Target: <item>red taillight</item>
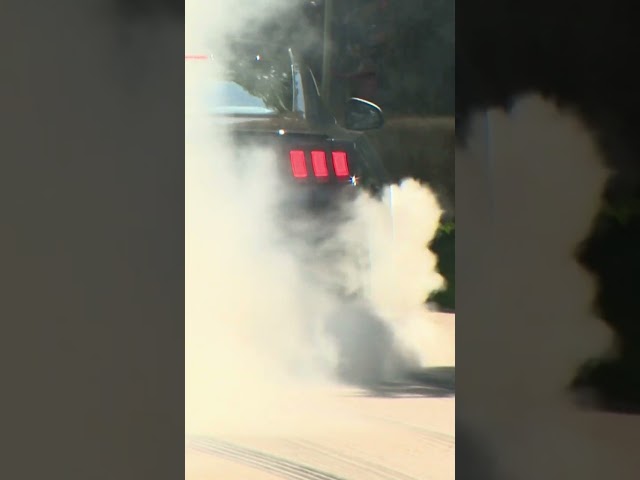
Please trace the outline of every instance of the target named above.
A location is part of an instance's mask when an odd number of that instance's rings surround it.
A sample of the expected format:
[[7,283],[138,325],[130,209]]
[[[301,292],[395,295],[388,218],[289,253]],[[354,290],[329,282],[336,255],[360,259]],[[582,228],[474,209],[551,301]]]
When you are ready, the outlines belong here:
[[304,151],[300,150],[291,150],[290,153],[290,161],[291,165],[292,173],[295,178],[306,178],[308,175],[305,155]]
[[186,54],[185,56],[185,60],[208,60],[210,57],[207,55],[197,55],[192,54],[188,55]]
[[325,178],[329,176],[328,168],[327,164],[326,155],[324,151],[312,151],[311,154],[312,165],[315,176],[321,178]]
[[349,168],[347,158],[347,152],[335,151],[332,154],[332,158],[335,175],[338,177],[345,177],[349,176]]

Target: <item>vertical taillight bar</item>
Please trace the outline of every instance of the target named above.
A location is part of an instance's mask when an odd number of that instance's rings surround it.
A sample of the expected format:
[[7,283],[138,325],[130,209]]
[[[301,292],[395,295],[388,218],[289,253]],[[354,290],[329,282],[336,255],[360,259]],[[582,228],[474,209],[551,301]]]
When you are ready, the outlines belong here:
[[350,173],[349,168],[347,157],[347,153],[340,151],[332,151],[332,159],[334,170],[336,177],[348,177]]
[[290,162],[293,176],[296,178],[307,178],[308,174],[305,155],[304,151],[300,150],[291,150],[290,153]]
[[320,178],[328,178],[329,174],[327,163],[326,155],[324,151],[312,151],[311,154],[312,166],[314,173],[315,177]]

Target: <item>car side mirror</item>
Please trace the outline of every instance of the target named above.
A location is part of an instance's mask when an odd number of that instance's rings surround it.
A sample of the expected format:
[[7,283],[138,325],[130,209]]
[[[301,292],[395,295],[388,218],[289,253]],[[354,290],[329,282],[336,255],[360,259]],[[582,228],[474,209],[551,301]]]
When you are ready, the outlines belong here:
[[376,129],[381,128],[384,124],[384,117],[381,108],[371,102],[358,98],[351,98],[346,102],[345,115],[345,127],[350,130],[361,131]]

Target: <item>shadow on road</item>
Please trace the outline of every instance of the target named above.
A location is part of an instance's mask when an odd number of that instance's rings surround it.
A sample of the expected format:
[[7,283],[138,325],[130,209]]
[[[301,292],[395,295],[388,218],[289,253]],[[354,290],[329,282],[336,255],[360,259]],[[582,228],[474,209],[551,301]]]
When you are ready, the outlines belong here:
[[325,326],[327,335],[332,338],[337,349],[338,361],[335,372],[343,383],[363,389],[363,395],[383,397],[451,397],[455,395],[455,367],[418,368],[419,360],[412,354],[399,347],[388,324],[374,314],[365,306],[355,304],[345,306],[327,318]]
[[391,382],[384,382],[365,384],[360,385],[364,390],[356,396],[379,397],[391,398],[398,397],[418,397],[447,398],[455,396],[455,367],[436,367],[423,369],[411,372],[405,375],[402,380]]

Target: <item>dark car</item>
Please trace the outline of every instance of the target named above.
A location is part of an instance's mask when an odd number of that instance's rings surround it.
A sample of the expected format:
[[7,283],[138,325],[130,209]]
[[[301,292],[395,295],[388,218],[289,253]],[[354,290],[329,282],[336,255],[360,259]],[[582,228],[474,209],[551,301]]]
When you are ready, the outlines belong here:
[[[229,129],[235,145],[233,162],[241,172],[247,164],[256,161],[252,147],[266,148],[275,153],[274,168],[289,187],[278,211],[277,226],[288,249],[295,249],[301,257],[309,275],[349,298],[358,297],[369,283],[369,266],[368,226],[361,229],[361,248],[356,253],[351,246],[347,253],[336,240],[335,232],[351,214],[346,207],[362,188],[375,195],[380,193],[387,182],[387,175],[377,154],[363,132],[383,126],[383,115],[379,107],[365,100],[351,97],[345,105],[345,114],[342,127],[323,102],[312,70],[292,48],[241,42],[232,44],[230,60],[222,61],[207,54],[186,55],[187,68],[203,71],[206,94],[195,102],[200,114],[215,120],[213,124]],[[345,259],[358,265],[364,276],[361,285],[347,288],[335,286],[333,268],[338,268]],[[223,69],[212,74],[206,63],[212,61]]]
[[[377,154],[363,132],[383,126],[383,114],[379,107],[365,100],[352,98],[347,101],[344,118],[341,126],[323,102],[313,72],[295,52],[293,48],[240,42],[232,44],[230,60],[221,62],[224,69],[205,83],[207,94],[203,108],[207,114],[217,118],[229,128],[239,152],[244,148],[258,146],[273,149],[279,159],[276,166],[284,179],[292,185],[299,205],[311,210],[319,209],[351,197],[359,186],[377,192],[386,183],[387,175]],[[185,56],[188,69],[199,68],[193,64],[215,60],[210,54],[191,54]],[[238,162],[251,160],[239,158]]]

